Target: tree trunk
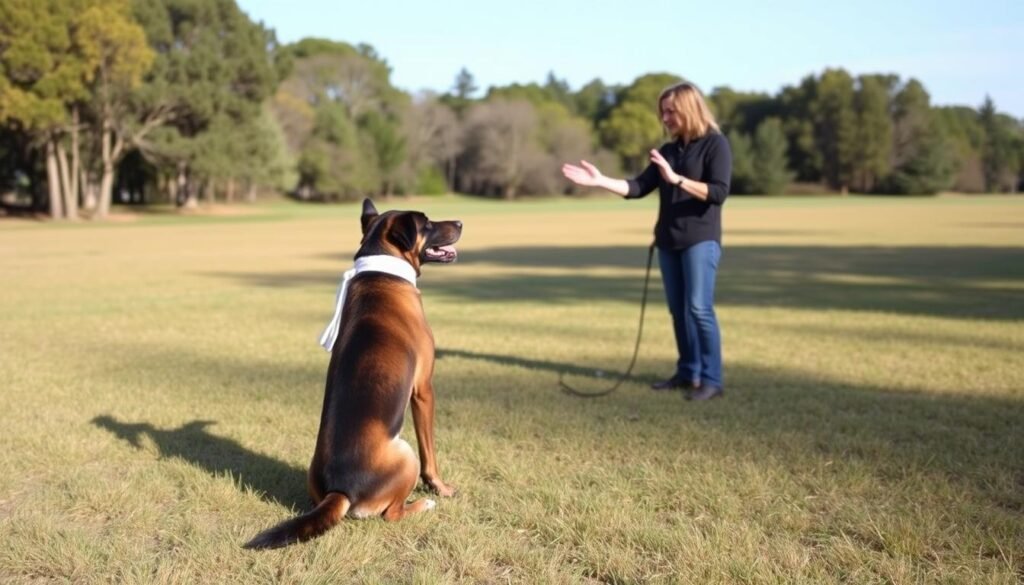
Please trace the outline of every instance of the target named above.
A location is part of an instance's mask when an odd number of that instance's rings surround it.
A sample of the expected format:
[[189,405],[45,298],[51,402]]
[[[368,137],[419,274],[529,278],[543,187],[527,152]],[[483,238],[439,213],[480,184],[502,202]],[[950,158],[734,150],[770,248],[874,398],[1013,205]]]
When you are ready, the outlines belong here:
[[113,165],[105,161],[103,165],[103,170],[99,187],[99,201],[96,216],[100,218],[107,217],[111,208],[112,200],[112,192],[114,177],[114,172]]
[[58,169],[61,185],[65,215],[70,220],[78,220],[77,205],[77,194],[73,189],[68,160],[64,147],[59,142],[55,146],[57,157]]
[[113,171],[111,136],[112,132],[109,128],[109,124],[105,122],[102,129],[101,144],[102,173],[100,182],[99,199],[96,216],[104,219],[109,213],[112,201]]
[[52,219],[60,219],[64,218],[63,201],[60,185],[60,181],[55,151],[54,138],[49,138],[46,144],[46,161],[49,195],[49,205],[50,215]]
[[80,180],[81,171],[80,158],[79,123],[79,116],[78,105],[73,107],[72,117],[71,140],[72,138],[71,167],[70,171],[71,179],[70,186],[71,200],[75,207],[77,216],[77,207],[80,201],[81,189],[84,185]]
[[234,203],[235,185],[235,179],[230,177],[227,181],[225,195],[225,202],[229,204]]
[[178,206],[188,209],[194,209],[198,206],[195,194],[193,190],[187,175],[187,163],[183,161],[178,163],[177,194]]
[[81,176],[83,203],[83,207],[92,211],[95,212],[98,206],[98,197],[97,195],[99,188],[96,182],[85,173],[83,172]]
[[257,196],[257,189],[255,181],[249,181],[247,189],[246,198],[247,202],[252,203],[256,202]]

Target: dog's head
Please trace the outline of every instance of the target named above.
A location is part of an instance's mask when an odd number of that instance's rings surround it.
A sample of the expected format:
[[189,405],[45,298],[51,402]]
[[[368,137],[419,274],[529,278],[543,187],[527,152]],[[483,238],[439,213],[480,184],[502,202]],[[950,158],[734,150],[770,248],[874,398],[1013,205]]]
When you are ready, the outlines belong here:
[[361,221],[363,235],[360,248],[355,257],[381,254],[400,257],[408,261],[419,275],[421,265],[428,262],[450,263],[458,259],[454,245],[461,237],[462,225],[461,221],[432,221],[423,213],[416,211],[390,211],[379,213],[370,199],[365,199],[363,205]]

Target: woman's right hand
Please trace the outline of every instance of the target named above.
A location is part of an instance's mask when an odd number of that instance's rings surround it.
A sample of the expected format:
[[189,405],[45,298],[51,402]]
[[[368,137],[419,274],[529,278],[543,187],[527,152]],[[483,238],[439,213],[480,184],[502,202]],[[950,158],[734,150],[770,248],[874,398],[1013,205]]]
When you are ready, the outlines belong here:
[[590,187],[600,186],[601,181],[604,177],[600,171],[594,165],[582,159],[579,166],[567,163],[562,165],[562,173],[567,179],[576,184],[581,186]]

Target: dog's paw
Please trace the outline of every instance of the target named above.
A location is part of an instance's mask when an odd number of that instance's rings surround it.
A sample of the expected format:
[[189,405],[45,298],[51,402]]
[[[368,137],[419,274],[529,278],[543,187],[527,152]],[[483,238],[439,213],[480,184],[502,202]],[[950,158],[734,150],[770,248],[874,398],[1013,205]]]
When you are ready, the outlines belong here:
[[451,497],[455,495],[457,491],[455,487],[445,482],[435,475],[423,475],[421,478],[423,486],[427,489],[443,497]]
[[456,488],[439,480],[434,480],[436,481],[429,482],[428,485],[432,491],[443,497],[453,497],[457,492]]
[[424,504],[424,510],[430,510],[434,509],[437,505],[436,501],[428,498],[429,499],[425,499]]

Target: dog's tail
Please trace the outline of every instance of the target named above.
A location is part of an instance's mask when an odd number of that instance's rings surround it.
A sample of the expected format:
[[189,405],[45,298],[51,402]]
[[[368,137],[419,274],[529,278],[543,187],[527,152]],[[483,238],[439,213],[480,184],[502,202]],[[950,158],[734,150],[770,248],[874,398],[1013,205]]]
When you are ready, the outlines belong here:
[[294,543],[308,540],[320,536],[342,520],[349,510],[351,503],[346,495],[336,492],[332,492],[327,494],[317,507],[303,515],[290,519],[260,533],[242,547],[249,549],[269,549],[283,547]]

